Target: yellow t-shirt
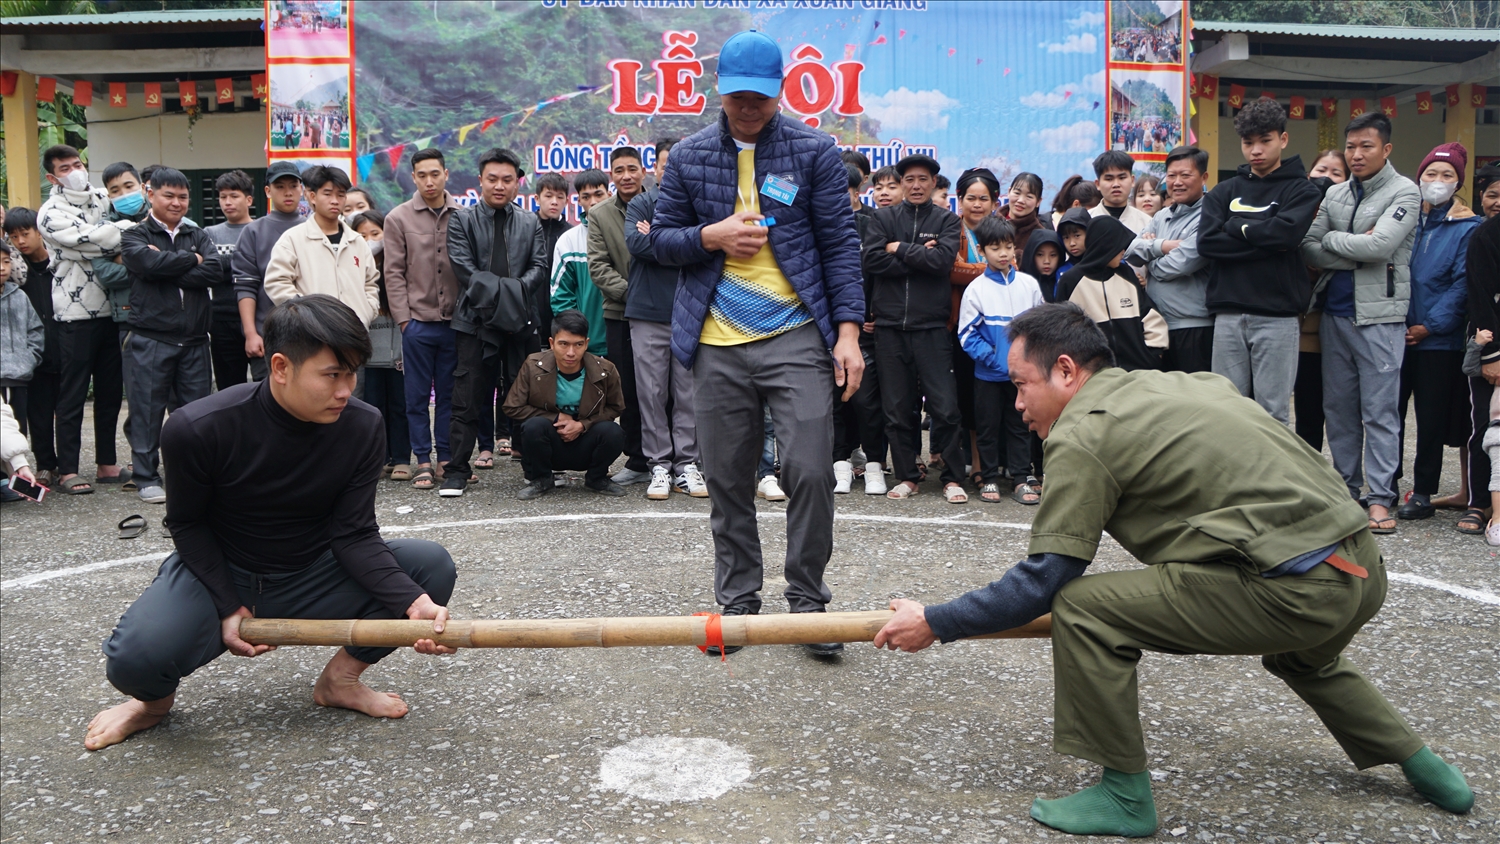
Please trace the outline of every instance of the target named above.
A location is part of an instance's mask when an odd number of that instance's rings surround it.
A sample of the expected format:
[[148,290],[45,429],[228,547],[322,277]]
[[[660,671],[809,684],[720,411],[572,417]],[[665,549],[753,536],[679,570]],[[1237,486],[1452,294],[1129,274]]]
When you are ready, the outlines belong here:
[[[700,343],[717,346],[738,345],[768,338],[798,327],[812,320],[812,316],[780,269],[768,242],[753,256],[747,259],[727,258],[700,336]],[[759,198],[755,182],[754,145],[741,147],[737,159],[738,180],[735,212],[760,213]]]

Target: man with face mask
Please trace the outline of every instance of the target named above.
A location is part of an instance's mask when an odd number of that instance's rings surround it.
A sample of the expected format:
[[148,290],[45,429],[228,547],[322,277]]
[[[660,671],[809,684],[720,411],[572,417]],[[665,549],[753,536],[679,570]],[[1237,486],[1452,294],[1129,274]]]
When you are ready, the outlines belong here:
[[53,307],[59,327],[61,377],[57,411],[58,487],[69,495],[93,493],[94,485],[79,476],[83,415],[91,381],[93,385],[96,482],[116,482],[120,474],[115,452],[116,426],[123,393],[121,350],[107,292],[96,275],[92,261],[96,258],[113,259],[120,251],[122,233],[129,225],[108,220],[109,198],[105,190],[90,185],[86,166],[76,148],[57,144],[43,152],[43,165],[53,190],[37,214],[39,230],[53,259]]

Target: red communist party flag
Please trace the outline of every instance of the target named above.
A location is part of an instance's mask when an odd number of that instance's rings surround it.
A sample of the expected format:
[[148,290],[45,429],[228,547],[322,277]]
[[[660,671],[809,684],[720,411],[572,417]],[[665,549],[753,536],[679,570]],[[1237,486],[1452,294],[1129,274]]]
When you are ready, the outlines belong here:
[[198,99],[195,81],[189,80],[187,81],[179,81],[179,93],[181,105],[185,108],[198,106]]
[[1231,84],[1228,100],[1230,107],[1237,109],[1242,107],[1244,103],[1244,90],[1243,86],[1235,84]]
[[159,109],[163,107],[160,83],[149,82],[144,84],[145,105],[149,108],[154,108]]
[[74,82],[74,87],[73,100],[75,105],[82,107],[93,106],[93,98],[92,83],[85,80],[79,80]]
[[1460,102],[1460,84],[1447,85],[1445,91],[1447,98],[1447,105],[1450,107],[1456,107]]
[[1305,98],[1301,96],[1291,96],[1290,103],[1289,115],[1292,119],[1301,120],[1305,118]]
[[56,79],[51,77],[41,77],[37,79],[36,98],[38,101],[53,102],[55,98],[56,88]]
[[1351,99],[1350,114],[1351,118],[1360,116],[1364,114],[1366,110],[1366,101],[1363,99]]
[[1486,104],[1487,94],[1487,88],[1478,84],[1470,84],[1470,105],[1476,108],[1481,108]]
[[1431,112],[1432,108],[1432,99],[1430,91],[1421,91],[1416,96],[1416,109],[1418,114],[1427,114]]
[[109,94],[109,103],[110,107],[118,107],[122,108],[127,106],[127,99],[126,84],[122,82],[108,82]]
[[13,95],[17,86],[18,80],[18,73],[14,71],[4,71],[0,73],[0,95],[7,96]]
[[1380,106],[1383,114],[1387,117],[1393,118],[1397,116],[1396,98],[1394,96],[1380,97]]
[[233,93],[233,82],[232,78],[223,78],[215,80],[216,100],[219,103],[232,103],[234,98]]

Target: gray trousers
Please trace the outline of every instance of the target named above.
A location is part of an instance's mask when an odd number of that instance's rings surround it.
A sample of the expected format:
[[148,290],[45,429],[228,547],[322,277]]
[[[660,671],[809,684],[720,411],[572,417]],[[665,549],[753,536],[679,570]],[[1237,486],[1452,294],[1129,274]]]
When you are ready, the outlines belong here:
[[1253,399],[1279,422],[1289,425],[1292,389],[1296,379],[1300,335],[1299,318],[1226,313],[1216,315],[1213,328],[1212,371],[1229,379],[1243,395]]
[[1369,486],[1369,502],[1391,508],[1399,498],[1394,479],[1401,457],[1399,406],[1400,377],[1405,351],[1405,324],[1395,323],[1356,326],[1351,318],[1323,314],[1320,331],[1324,390],[1325,423],[1331,460],[1354,498],[1358,499],[1367,477]]
[[[147,702],[173,695],[182,679],[224,653],[219,613],[208,590],[174,552],[161,566],[155,579],[123,615],[103,646],[108,681],[125,694]],[[383,619],[400,618],[352,579],[328,550],[302,571],[262,576],[230,565],[230,570],[243,605],[258,617],[313,619]],[[456,578],[454,560],[442,546],[427,540],[400,539],[387,541],[398,565],[439,605],[448,604]],[[371,665],[395,650],[391,648],[345,648],[357,660]]]
[[210,347],[207,342],[189,346],[181,346],[157,341],[132,332],[125,349],[129,411],[126,434],[131,447],[133,462],[132,476],[140,487],[160,484],[159,465],[160,434],[166,413],[209,395],[212,388],[212,365]]
[[[681,474],[691,464],[699,463],[695,416],[693,372],[681,364],[671,352],[671,324],[631,319],[629,323],[634,359],[637,398],[641,423],[642,451],[649,464],[665,466],[675,474]],[[674,408],[668,414],[669,398]]]
[[699,346],[693,371],[699,438],[704,459],[703,468],[711,499],[711,527],[715,543],[715,597],[722,607],[745,606],[760,610],[763,566],[755,503],[756,471],[763,447],[762,400],[769,405],[782,464],[781,484],[789,498],[787,509],[786,596],[792,612],[820,611],[832,598],[822,578],[831,553],[834,510],[832,452],[832,358],[816,325],[811,323],[775,337],[736,346]]

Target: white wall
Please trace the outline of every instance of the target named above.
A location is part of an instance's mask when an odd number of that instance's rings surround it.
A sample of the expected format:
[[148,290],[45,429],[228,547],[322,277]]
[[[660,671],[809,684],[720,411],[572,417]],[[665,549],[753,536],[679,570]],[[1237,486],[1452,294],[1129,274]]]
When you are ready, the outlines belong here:
[[[264,167],[266,163],[266,133],[265,112],[205,112],[192,128],[190,145],[188,118],[185,114],[164,114],[137,104],[142,95],[137,91],[131,93],[132,105],[126,108],[92,107],[87,110],[89,135],[88,151],[92,182],[99,185],[103,169],[113,162],[128,161],[139,169],[150,164],[164,164],[182,170]],[[107,101],[107,91],[95,97]]]

